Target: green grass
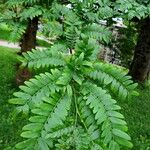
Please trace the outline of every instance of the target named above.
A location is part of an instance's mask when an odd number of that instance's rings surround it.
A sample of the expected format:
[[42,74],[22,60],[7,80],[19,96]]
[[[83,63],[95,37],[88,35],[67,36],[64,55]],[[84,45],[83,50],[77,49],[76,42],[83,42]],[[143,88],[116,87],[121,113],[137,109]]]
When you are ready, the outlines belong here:
[[36,44],[37,42],[37,46],[46,47],[51,47],[52,44],[49,43],[43,40],[39,39],[37,39]]
[[122,104],[123,112],[125,115],[126,120],[128,124],[130,134],[132,138],[134,146],[133,150],[150,150],[150,86],[145,88],[139,87],[138,92],[139,90],[140,96],[136,98],[135,98],[129,102],[127,104],[127,102]]
[[0,24],[0,39],[3,40],[9,41],[10,39],[10,33],[11,33],[7,26],[4,24]]
[[[12,93],[17,90],[17,88],[15,84],[15,73],[16,75],[15,64],[17,63],[16,54],[17,50],[3,47],[0,47],[0,114],[1,118],[0,125],[0,150],[3,150],[5,146],[6,147],[14,145],[14,143],[20,139],[19,135],[22,127],[25,122],[23,118],[17,116],[16,121],[12,119],[11,113],[13,110],[14,106],[9,104],[8,104],[7,100],[12,97]],[[140,96],[128,102],[122,102],[122,110],[125,115],[125,117],[129,127],[129,132],[132,138],[134,146],[133,150],[150,150],[150,87],[148,87],[144,89],[143,88],[139,88],[139,90]],[[12,150],[12,148],[9,149]]]
[[[13,110],[14,106],[8,104],[8,99],[12,97],[12,93],[18,88],[15,85],[15,76],[16,74],[15,65],[17,62],[16,56],[17,56],[16,52],[19,50],[15,49],[12,49],[0,46],[0,118],[1,116],[0,123],[0,150],[1,150],[5,149],[3,148],[9,146],[19,139],[19,134],[21,134],[17,131],[20,127],[22,121],[18,117],[16,121],[12,119],[11,114]],[[14,122],[18,122],[17,124]]]

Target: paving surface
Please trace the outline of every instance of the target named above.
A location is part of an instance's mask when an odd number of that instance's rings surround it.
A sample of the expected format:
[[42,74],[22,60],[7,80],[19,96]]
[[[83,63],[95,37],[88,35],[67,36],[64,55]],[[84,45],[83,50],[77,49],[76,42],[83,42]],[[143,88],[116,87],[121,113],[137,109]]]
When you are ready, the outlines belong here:
[[11,48],[20,48],[18,43],[14,43],[6,41],[0,40],[0,46],[3,46]]
[[[2,40],[0,40],[0,46],[2,46],[12,48],[16,48],[20,49],[19,43],[15,43]],[[36,46],[38,47],[35,47],[41,49],[46,48],[44,47]]]

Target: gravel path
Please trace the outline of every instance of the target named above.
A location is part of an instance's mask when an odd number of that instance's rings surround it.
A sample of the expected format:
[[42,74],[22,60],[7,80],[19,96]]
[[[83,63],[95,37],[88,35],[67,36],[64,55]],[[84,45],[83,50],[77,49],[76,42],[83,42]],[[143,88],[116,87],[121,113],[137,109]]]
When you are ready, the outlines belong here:
[[12,48],[20,48],[18,43],[14,43],[6,41],[0,40],[0,46],[2,46]]
[[[20,49],[19,43],[14,43],[2,40],[0,40],[0,46],[8,47],[11,48],[15,48]],[[44,49],[46,48],[44,47],[36,46],[38,47],[35,48]]]

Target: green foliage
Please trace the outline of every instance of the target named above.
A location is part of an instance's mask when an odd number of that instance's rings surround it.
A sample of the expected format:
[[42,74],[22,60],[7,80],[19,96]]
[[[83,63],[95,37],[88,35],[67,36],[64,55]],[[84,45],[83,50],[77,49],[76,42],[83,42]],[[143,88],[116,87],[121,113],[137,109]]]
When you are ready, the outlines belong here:
[[[21,29],[23,31],[21,27],[20,29],[20,25],[18,29],[18,26],[16,26],[14,27],[14,31],[11,31],[11,30],[7,25],[2,23],[1,25],[0,23],[0,40],[10,41],[11,42],[15,42],[13,43],[19,42],[20,38],[20,34],[18,34],[19,30],[21,33]],[[52,45],[46,41],[41,39],[37,39],[37,46],[44,47],[49,47]]]
[[65,19],[63,23],[63,27],[62,34],[64,38],[66,43],[69,47],[70,49],[74,47],[76,42],[78,39],[80,32],[79,28],[81,24],[81,23],[78,16],[74,13],[71,11],[70,12],[70,13],[65,16]]
[[[123,116],[120,112],[121,107],[116,103],[122,99],[127,100],[138,93],[133,90],[138,86],[131,81],[131,77],[127,76],[122,70],[110,65],[97,61],[97,55],[100,49],[100,44],[108,44],[111,37],[111,33],[108,28],[99,25],[98,21],[101,5],[106,4],[106,2],[98,1],[98,6],[93,1],[83,2],[70,1],[72,8],[65,7],[67,6],[56,1],[51,6],[55,6],[48,11],[51,15],[45,14],[45,20],[50,19],[51,24],[54,23],[61,26],[61,34],[57,34],[56,42],[50,48],[41,50],[32,50],[31,52],[23,53],[24,57],[19,59],[22,61],[22,66],[28,67],[33,69],[46,68],[44,67],[51,68],[47,72],[41,73],[28,81],[25,82],[25,85],[20,86],[20,91],[15,93],[14,94],[15,98],[9,100],[10,103],[17,105],[16,110],[17,113],[22,112],[29,115],[29,123],[23,127],[23,131],[21,134],[24,140],[15,146],[16,149],[38,149],[43,150],[54,149],[59,150],[72,149],[83,150],[81,149],[102,150],[119,150],[125,148],[132,148],[131,138],[127,133],[128,128]],[[112,9],[109,9],[109,14],[106,18],[110,18],[112,15]],[[65,53],[68,49],[69,53]]]
[[[69,2],[67,3],[68,5],[66,6],[61,4],[61,2],[57,3],[52,3],[52,7],[51,8],[48,12],[44,14],[44,18],[46,23],[43,23],[44,27],[44,34],[50,38],[55,38],[56,40],[60,39],[61,40],[65,40],[65,41],[71,50],[74,47],[77,40],[81,33],[83,33],[90,37],[97,39],[99,42],[103,42],[108,44],[108,42],[110,42],[111,33],[108,28],[99,25],[99,21],[101,18],[97,16],[99,15],[101,6],[100,6],[95,10],[96,4],[92,1],[89,2],[91,3],[86,2],[74,1]],[[71,8],[68,7],[69,3]]]
[[[13,145],[17,142],[21,140],[23,140],[19,136],[22,126],[24,126],[25,122],[25,118],[23,118],[19,116],[18,115],[14,121],[10,115],[10,114],[13,110],[12,105],[7,104],[7,99],[12,97],[12,93],[18,89],[11,83],[14,81],[15,76],[15,70],[14,66],[16,62],[17,58],[16,60],[17,55],[13,52],[18,52],[14,49],[12,49],[4,47],[0,47],[0,79],[1,82],[0,87],[0,98],[1,102],[0,109],[1,120],[0,125],[0,149],[14,150],[13,149]],[[129,102],[125,102],[123,101],[118,103],[122,106],[122,111],[121,111],[125,116],[129,128],[129,132],[131,136],[133,144],[134,145],[133,150],[145,150],[149,148],[150,146],[150,119],[149,117],[150,111],[149,107],[150,103],[150,98],[149,85],[148,87],[142,88],[139,89],[140,96],[136,98]],[[68,126],[70,132],[71,129],[72,131],[72,126]],[[99,147],[96,143],[95,146],[95,150],[98,146]],[[69,133],[65,130],[62,130],[65,131],[67,135]],[[48,135],[51,136],[55,136],[53,133],[52,135]],[[11,147],[7,149],[6,147]],[[61,133],[63,132],[60,129]],[[80,142],[80,140],[77,141]]]
[[60,36],[61,36],[63,31],[62,26],[59,22],[55,21],[50,22],[44,23],[42,33],[43,34],[47,37],[51,37],[56,38]]
[[41,16],[44,12],[45,11],[43,7],[36,5],[34,7],[30,7],[26,9],[23,10],[21,14],[19,14],[20,20],[26,20],[30,18],[31,20],[35,17]]
[[[17,108],[18,112],[22,111],[25,113],[31,112],[28,125],[24,126],[21,136],[26,139],[16,145],[17,149],[52,149],[96,149],[100,149],[118,150],[124,147],[132,148],[132,145],[130,136],[126,133],[128,128],[123,116],[119,111],[121,108],[116,104],[118,99],[126,99],[135,93],[134,89],[136,86],[130,79],[124,72],[112,66],[98,62],[96,62],[96,56],[92,56],[94,50],[98,48],[94,39],[87,38],[83,35],[83,39],[78,40],[75,47],[75,55],[66,55],[64,58],[64,53],[55,50],[53,46],[49,49],[40,51],[34,51],[24,54],[25,58],[22,60],[24,65],[28,65],[35,68],[40,67],[51,66],[58,69],[53,69],[49,72],[43,73],[30,80],[25,82],[25,85],[21,86],[19,92],[14,93],[15,98],[9,100],[9,102],[18,105]],[[98,75],[96,79],[101,82],[95,82],[95,77],[91,75],[93,71],[97,72],[101,71],[102,74],[106,74],[104,78]],[[58,66],[58,61],[53,61],[53,64],[49,63],[50,60],[55,58],[55,56],[59,56],[59,60],[63,60],[64,64]],[[40,61],[33,63],[36,59]],[[117,95],[116,91],[120,92]],[[54,50],[54,53],[51,51]]]
[[133,82],[134,81],[128,80],[132,78],[130,76],[126,76],[126,73],[124,72],[120,69],[116,67],[116,70],[115,67],[109,64],[100,63],[96,63],[95,65],[94,63],[94,70],[91,70],[91,72],[89,74],[90,77],[99,82],[99,84],[104,85],[102,86],[107,86],[110,92],[114,94],[114,95],[117,94],[118,98],[118,99],[122,99],[125,100],[129,95],[129,99],[131,95],[136,95],[138,94],[134,91],[133,90],[137,85],[138,84],[133,84]]
[[[65,48],[64,45],[63,45],[57,44],[59,45],[55,45],[50,48],[52,49],[47,49],[42,51],[42,53],[40,49],[38,50],[39,49],[35,50],[32,50],[32,52],[23,53],[24,59],[26,59],[21,61],[25,62],[25,60],[30,61],[28,64],[28,67],[31,68],[37,68],[44,67],[48,66],[47,67],[51,65],[52,66],[64,66],[65,64],[65,62],[63,58],[62,59],[62,54],[60,53],[58,53],[54,50],[56,50],[60,51],[64,49],[65,52]],[[51,57],[51,60],[48,59]],[[23,64],[23,65],[27,65],[25,64],[27,63]]]
[[24,32],[25,32],[26,26],[20,23],[13,23],[13,27],[14,26],[12,30],[11,29],[10,38],[9,39],[14,42],[19,41],[20,41],[21,38]]
[[0,17],[0,22],[3,22],[8,24],[12,31],[10,39],[13,41],[17,40],[16,39],[20,41],[20,40],[22,36],[24,32],[25,34],[25,29],[26,29],[29,23],[29,21],[36,17],[41,18],[42,18],[43,14],[47,12],[45,11],[50,8],[48,7],[52,4],[51,3],[50,1],[36,0],[9,0],[5,2],[5,8],[3,13]]
[[149,7],[150,9],[149,5],[150,7],[150,2],[146,0],[147,1],[133,0],[127,0],[123,1],[121,0],[117,0],[116,4],[115,4],[116,9],[122,11],[122,15],[126,17],[125,18],[129,19],[130,20],[134,18],[135,17],[139,18],[137,19],[142,19],[148,17],[149,17],[150,12]]
[[[76,149],[80,150],[85,149],[97,150],[99,149],[110,150],[127,149],[132,147],[131,140],[127,132],[127,126],[123,116],[120,111],[121,107],[117,104],[121,99],[126,100],[132,96],[138,94],[133,90],[136,86],[126,74],[120,69],[109,64],[97,61],[97,55],[99,52],[100,48],[99,44],[108,44],[111,36],[109,29],[99,25],[99,19],[109,19],[114,15],[120,16],[120,11],[126,13],[122,15],[125,18],[131,19],[135,17],[142,18],[147,17],[149,10],[144,6],[148,6],[148,1],[138,3],[132,0],[122,1],[117,0],[117,4],[108,0],[100,0],[96,2],[92,0],[82,1],[77,1],[73,0],[67,1],[55,1],[50,10],[40,9],[40,1],[36,0],[24,0],[18,1],[14,0],[10,0],[9,7],[16,6],[21,8],[29,5],[29,11],[21,9],[17,12],[21,18],[17,18],[16,22],[22,19],[21,26],[26,26],[26,19],[32,19],[32,17],[42,15],[45,17],[46,23],[46,33],[50,36],[56,36],[57,42],[48,49],[38,50],[34,50],[25,54],[21,60],[24,66],[35,69],[43,68],[47,67],[52,69],[44,73],[37,75],[33,78],[25,82],[25,85],[21,86],[19,92],[14,93],[15,98],[14,98],[9,101],[17,106],[17,113],[21,112],[29,113],[29,122],[23,129],[21,136],[25,141],[18,143],[14,149],[39,149],[43,150],[54,149],[60,150],[67,149]],[[16,15],[13,11],[8,11],[7,20],[16,19]],[[72,8],[67,8],[66,3],[71,4]],[[50,1],[42,1],[44,5]],[[38,8],[33,12],[35,6],[37,7],[38,4]],[[118,11],[114,13],[113,7]],[[69,49],[71,54],[65,52]],[[41,12],[45,12],[44,16]],[[48,34],[50,30],[52,34]],[[131,114],[126,116],[132,116],[132,112]],[[141,128],[140,124],[138,128]]]
[[[11,97],[12,97],[12,93],[18,89],[11,83],[13,83],[15,76],[15,70],[14,66],[16,62],[16,57],[17,55],[13,52],[17,52],[17,50],[4,47],[0,47],[0,78],[1,83],[0,88],[0,98],[1,102],[0,109],[1,118],[0,127],[0,149],[5,149],[6,147],[13,146],[16,142],[22,140],[19,136],[21,128],[25,123],[25,119],[19,116],[14,120],[13,121],[12,116],[8,115],[12,112],[12,106],[7,103],[7,99]],[[150,122],[149,115],[149,106],[150,98],[149,89],[148,86],[145,90],[145,88],[139,89],[140,96],[137,98],[132,100],[132,102],[122,103],[123,110],[122,111],[125,115],[125,117],[129,127],[129,131],[132,138],[132,141],[134,145],[134,150],[144,150],[149,148],[149,140],[150,131],[149,126]],[[13,148],[12,147],[8,150],[12,150]]]
[[85,30],[84,33],[85,34],[91,38],[97,39],[100,43],[101,42],[103,41],[105,43],[109,43],[111,38],[111,33],[108,29],[103,26],[102,26],[95,24],[90,24],[92,25],[88,25],[84,30]]

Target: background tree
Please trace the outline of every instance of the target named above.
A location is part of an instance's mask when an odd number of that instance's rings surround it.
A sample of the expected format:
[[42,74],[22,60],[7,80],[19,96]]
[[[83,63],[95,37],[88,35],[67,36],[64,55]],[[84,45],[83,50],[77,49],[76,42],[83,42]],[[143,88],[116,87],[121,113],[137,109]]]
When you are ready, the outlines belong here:
[[[110,49],[113,51],[115,58],[113,58],[115,63],[118,65],[122,66],[128,69],[129,69],[133,58],[135,46],[136,46],[137,42],[138,33],[136,28],[136,24],[134,23],[126,22],[126,25],[120,25],[120,24],[118,25],[119,27],[115,29],[114,33],[114,37],[111,43],[111,45]],[[122,22],[120,23],[122,24]]]
[[[12,21],[13,28],[13,32],[12,33],[15,39],[17,39],[16,38],[20,40],[21,52],[21,53],[32,49],[35,49],[36,43],[36,35],[38,28],[38,24],[43,15],[46,11],[46,9],[49,9],[51,4],[51,2],[47,1],[42,1],[44,0],[38,1],[40,0],[34,1],[30,0],[26,1],[24,0],[18,1],[8,0],[6,4],[6,5],[9,10],[10,11],[6,10],[8,11],[4,14],[4,19],[8,17],[9,21]],[[11,15],[11,19],[10,17]]]
[[138,36],[137,44],[135,48],[134,57],[132,62],[130,68],[129,74],[132,75],[133,79],[139,81],[139,82],[143,82],[147,79],[148,79],[150,68],[150,33],[149,35],[150,31],[149,25],[150,21],[149,13],[150,15],[150,1],[148,0],[141,1],[139,0],[127,0],[125,1],[117,0],[115,6],[116,4],[115,9],[120,11],[124,20],[127,20],[131,22],[135,22],[137,24]]
[[[3,20],[12,28],[11,39],[17,41],[15,40],[20,41],[20,45],[21,49],[18,54],[21,55],[23,54],[21,53],[28,51],[32,49],[35,49],[36,45],[36,38],[38,27],[39,22],[43,15],[50,6],[51,4],[51,2],[47,1],[42,1],[44,0],[38,1],[40,0],[35,1],[29,0],[28,1],[24,0],[19,1],[15,0],[8,0],[6,4],[5,4],[7,9],[4,14],[3,16]],[[31,73],[26,69],[19,69],[18,74],[17,72],[16,80],[17,84],[20,84],[30,77],[31,77]],[[19,67],[17,65],[17,71]]]

